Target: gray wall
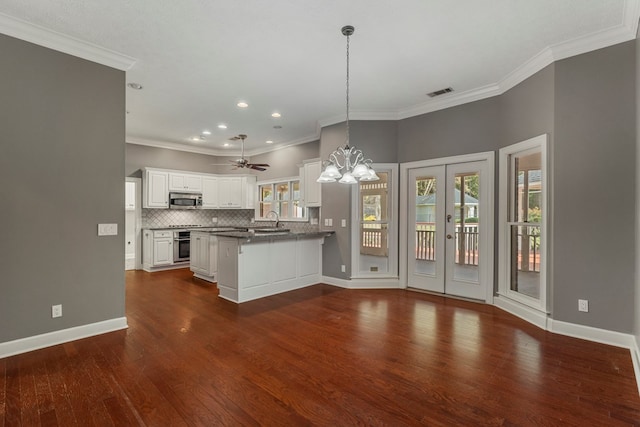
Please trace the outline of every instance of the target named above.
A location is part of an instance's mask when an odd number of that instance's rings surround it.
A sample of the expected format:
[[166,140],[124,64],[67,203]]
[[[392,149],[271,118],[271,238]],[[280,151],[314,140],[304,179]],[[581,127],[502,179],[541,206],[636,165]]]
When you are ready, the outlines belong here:
[[[635,193],[636,201],[636,255],[640,253],[640,28],[635,42],[636,48],[636,195]],[[640,262],[637,261],[637,255],[636,256],[635,299],[635,317],[634,330],[637,344],[640,345]]]
[[[628,333],[632,332],[634,311],[635,205],[636,110],[635,101],[635,40],[560,61],[556,64],[554,173],[553,187],[554,195],[554,287],[552,295],[554,307],[554,319]],[[589,313],[581,313],[577,311],[577,298],[589,299]]]
[[239,156],[227,157],[206,155],[133,144],[126,144],[126,163],[125,170],[126,176],[141,177],[141,169],[145,167],[152,167],[206,173],[234,174],[256,174],[259,180],[268,180],[282,177],[297,176],[299,172],[298,166],[306,159],[319,157],[319,141],[302,144],[263,154],[250,157],[251,161],[257,163],[267,163],[271,166],[267,171],[261,172],[244,169],[234,169],[230,166],[216,166],[211,164],[224,164],[230,159],[235,160]]
[[[0,247],[0,270],[3,276],[0,286],[0,343],[124,316],[124,195],[125,73],[0,34],[2,62],[0,69],[0,173],[2,199],[9,202],[2,207],[3,226]],[[119,236],[97,237],[97,223],[118,223]],[[51,319],[51,307],[55,304],[63,304],[63,317]]]
[[[322,229],[336,231],[335,235],[326,239],[323,248],[323,275],[347,280],[351,275],[351,186],[336,183],[322,184],[322,204],[320,220]],[[394,163],[398,162],[396,145],[397,135],[397,121],[350,121],[350,145],[361,149],[366,156],[374,162],[381,163]],[[326,160],[333,151],[340,146],[344,146],[346,137],[346,127],[345,122],[322,128],[320,144],[320,158]],[[334,227],[323,227],[324,218],[332,218]],[[347,219],[347,227],[340,227],[341,219]],[[346,273],[340,272],[343,264],[346,268]]]

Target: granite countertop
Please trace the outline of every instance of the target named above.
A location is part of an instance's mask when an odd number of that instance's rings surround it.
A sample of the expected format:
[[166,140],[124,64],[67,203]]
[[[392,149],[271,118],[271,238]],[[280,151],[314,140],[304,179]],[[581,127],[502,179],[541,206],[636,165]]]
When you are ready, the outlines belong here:
[[335,233],[334,231],[291,231],[287,230],[264,232],[242,231],[220,231],[196,230],[194,231],[198,231],[218,235],[216,236],[235,238],[244,240],[248,243],[254,241],[285,240],[289,239],[310,238],[327,237]]

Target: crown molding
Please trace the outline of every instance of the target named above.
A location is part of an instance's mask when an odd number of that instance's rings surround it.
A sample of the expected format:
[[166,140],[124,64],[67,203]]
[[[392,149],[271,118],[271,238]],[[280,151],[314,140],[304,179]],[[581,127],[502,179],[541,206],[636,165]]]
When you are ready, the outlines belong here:
[[[213,148],[200,147],[165,141],[152,140],[133,137],[126,137],[125,142],[129,144],[146,146],[193,153],[208,155],[219,157],[236,157],[241,155],[241,151],[221,150]],[[245,156],[249,157],[283,149],[293,146],[315,141],[321,139],[319,135],[312,135],[282,144],[274,145],[261,149],[245,150]]]
[[137,61],[136,59],[117,52],[106,49],[96,45],[37,25],[5,14],[0,13],[0,33],[64,53],[124,71],[131,69]]

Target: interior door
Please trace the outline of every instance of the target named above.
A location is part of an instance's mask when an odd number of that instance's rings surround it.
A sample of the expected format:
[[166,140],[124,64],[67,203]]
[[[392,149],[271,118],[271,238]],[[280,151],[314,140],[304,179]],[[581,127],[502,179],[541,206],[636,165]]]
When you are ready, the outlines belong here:
[[407,265],[407,283],[409,287],[468,298],[485,300],[487,288],[484,271],[490,267],[491,257],[484,257],[482,253],[487,231],[481,222],[490,219],[483,216],[484,208],[490,190],[484,180],[489,170],[485,160],[409,169],[408,174],[409,190],[408,208]]

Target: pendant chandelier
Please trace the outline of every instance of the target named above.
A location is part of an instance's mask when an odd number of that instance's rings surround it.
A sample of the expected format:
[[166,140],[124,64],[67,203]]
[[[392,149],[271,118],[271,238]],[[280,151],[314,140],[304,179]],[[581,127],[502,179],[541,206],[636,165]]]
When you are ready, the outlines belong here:
[[372,161],[366,158],[361,150],[349,145],[349,134],[350,130],[349,123],[349,45],[350,37],[354,32],[354,27],[349,25],[342,28],[342,34],[346,36],[347,40],[346,49],[346,60],[347,66],[346,71],[346,141],[344,146],[338,148],[330,154],[327,161],[323,161],[323,170],[316,182],[325,183],[334,182],[339,179],[339,182],[345,184],[354,184],[360,181],[375,181],[379,179],[371,165]]

